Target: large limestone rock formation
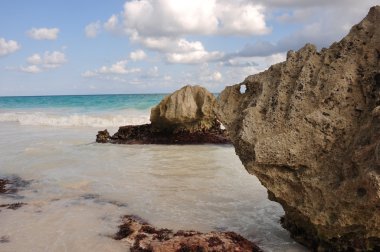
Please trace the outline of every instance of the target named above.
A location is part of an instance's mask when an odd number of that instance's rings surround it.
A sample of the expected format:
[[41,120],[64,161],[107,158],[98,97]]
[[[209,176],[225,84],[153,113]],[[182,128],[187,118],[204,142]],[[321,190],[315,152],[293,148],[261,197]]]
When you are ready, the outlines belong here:
[[[268,191],[269,198],[278,202],[283,206],[286,214],[282,221],[296,239],[314,249],[337,251],[355,250],[364,251],[380,251],[380,6],[372,7],[367,17],[360,23],[352,28],[349,34],[339,42],[332,44],[330,48],[318,52],[314,45],[308,44],[297,52],[289,51],[285,62],[271,66],[267,71],[248,77],[243,83],[228,87],[222,92],[218,101],[220,117],[229,132],[237,153],[248,171],[257,176]],[[240,93],[239,88],[246,85],[246,93]]]
[[216,100],[213,94],[212,94],[204,88],[200,86],[193,86],[187,85],[164,98],[156,107],[152,108],[150,119],[153,126],[161,130],[167,130],[180,131],[184,130],[192,132],[205,129],[206,130],[220,126],[216,119],[216,116],[214,112],[214,108],[216,104]]

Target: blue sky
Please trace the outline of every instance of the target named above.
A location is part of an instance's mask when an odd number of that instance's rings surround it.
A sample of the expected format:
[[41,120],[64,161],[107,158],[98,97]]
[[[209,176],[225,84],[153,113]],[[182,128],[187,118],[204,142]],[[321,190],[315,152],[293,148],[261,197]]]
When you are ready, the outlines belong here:
[[241,82],[247,76],[264,70],[270,65],[285,60],[286,52],[291,49],[296,50],[309,42],[315,44],[320,48],[329,46],[333,41],[339,40],[348,32],[350,27],[363,19],[370,7],[379,2],[371,0],[339,0],[335,1],[319,0],[237,0],[233,1],[223,0],[115,0],[111,1],[63,0],[2,0],[0,4],[0,96],[15,95],[84,94],[131,93],[162,93],[171,92],[187,84],[199,84],[217,93],[226,86]]

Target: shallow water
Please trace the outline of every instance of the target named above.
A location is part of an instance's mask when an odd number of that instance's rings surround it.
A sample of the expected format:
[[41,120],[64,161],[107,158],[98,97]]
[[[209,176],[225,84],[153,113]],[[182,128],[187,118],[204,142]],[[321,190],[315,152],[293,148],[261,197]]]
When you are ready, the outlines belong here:
[[0,243],[0,251],[127,251],[126,244],[108,237],[117,231],[117,227],[123,214],[134,214],[161,228],[182,229],[193,229],[202,231],[219,230],[234,231],[255,242],[267,251],[305,251],[302,247],[290,239],[287,231],[281,228],[279,221],[284,212],[278,204],[267,200],[266,190],[255,177],[248,174],[235,154],[232,146],[201,145],[183,146],[139,145],[115,145],[94,143],[97,128],[67,128],[21,125],[15,122],[0,122],[0,176],[17,175],[32,182],[28,186],[19,192],[19,198],[0,196],[0,204],[11,203],[20,201],[28,204],[16,210],[0,209],[0,236],[9,242]]

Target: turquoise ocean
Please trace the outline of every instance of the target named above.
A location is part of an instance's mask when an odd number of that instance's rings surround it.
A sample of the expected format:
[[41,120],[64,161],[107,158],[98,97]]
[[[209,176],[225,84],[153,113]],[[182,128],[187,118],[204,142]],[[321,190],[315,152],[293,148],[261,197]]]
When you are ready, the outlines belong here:
[[139,124],[148,122],[151,107],[159,103],[159,102],[166,94],[122,94],[118,95],[97,95],[53,96],[36,96],[14,97],[0,97],[0,122],[14,121],[24,125],[68,126],[78,127],[82,126],[93,127],[116,127],[127,124]]
[[232,145],[116,145],[95,143],[96,132],[107,128],[112,135],[121,125],[149,123],[150,108],[159,103],[165,94],[142,94],[136,95],[43,96],[25,97],[0,97],[0,178],[11,178],[18,177],[29,182],[17,195],[0,195],[0,205],[22,202],[27,204],[16,210],[0,208],[0,252],[59,251],[128,251],[128,244],[109,238],[115,233],[123,215],[128,214],[137,215],[159,228],[211,231],[234,231],[255,242],[266,251],[307,251],[291,239],[288,232],[281,227],[280,218],[284,213],[280,205],[267,199],[267,191],[255,177],[247,173],[236,154]]

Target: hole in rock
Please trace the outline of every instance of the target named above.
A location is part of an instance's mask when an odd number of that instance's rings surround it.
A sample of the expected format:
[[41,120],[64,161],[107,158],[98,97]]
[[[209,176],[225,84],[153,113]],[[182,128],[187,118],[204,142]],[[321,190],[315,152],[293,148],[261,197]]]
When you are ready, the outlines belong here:
[[240,86],[240,94],[244,94],[245,93],[247,89],[246,84],[245,86],[244,84]]
[[380,73],[378,73],[374,76],[375,84],[376,89],[380,89]]
[[357,195],[360,197],[364,197],[365,196],[367,192],[366,189],[362,188],[358,188],[357,191]]

